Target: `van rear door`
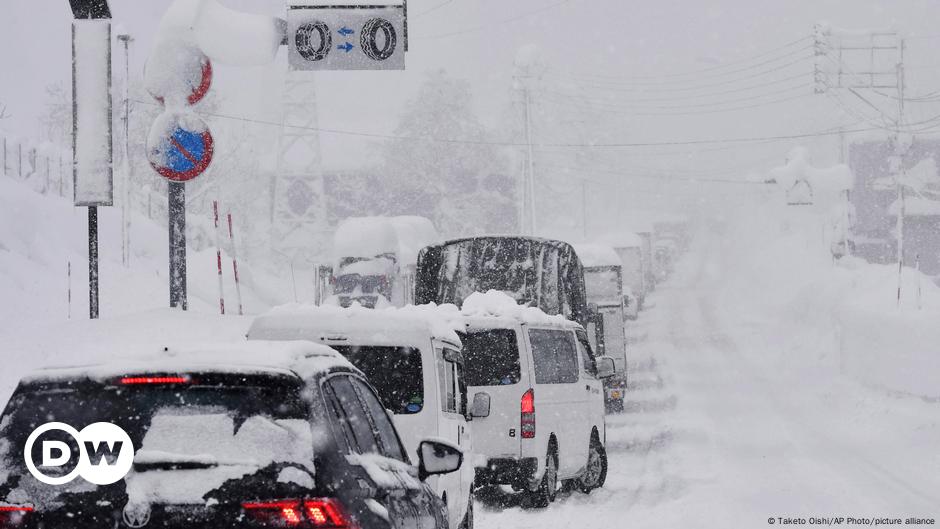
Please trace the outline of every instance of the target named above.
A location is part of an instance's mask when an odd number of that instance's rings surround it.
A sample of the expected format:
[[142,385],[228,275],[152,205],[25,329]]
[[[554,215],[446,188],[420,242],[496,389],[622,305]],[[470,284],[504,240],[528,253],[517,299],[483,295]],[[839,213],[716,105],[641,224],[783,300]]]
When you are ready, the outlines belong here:
[[475,328],[471,327],[462,338],[465,363],[465,375],[468,387],[468,399],[471,403],[476,393],[485,392],[491,396],[490,416],[483,418],[474,418],[472,425],[475,452],[490,458],[521,458],[520,407],[522,396],[531,387],[528,377],[528,369],[519,353],[523,337],[514,328]]

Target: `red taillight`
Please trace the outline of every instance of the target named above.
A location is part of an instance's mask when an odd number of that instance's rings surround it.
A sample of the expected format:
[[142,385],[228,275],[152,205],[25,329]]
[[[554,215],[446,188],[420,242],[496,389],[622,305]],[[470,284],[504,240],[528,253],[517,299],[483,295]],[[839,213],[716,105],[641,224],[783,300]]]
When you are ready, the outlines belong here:
[[353,527],[343,510],[339,501],[331,498],[317,498],[304,500],[284,500],[260,502],[246,502],[242,504],[243,509],[256,520],[272,527],[307,527],[327,529],[349,529]]
[[158,385],[181,384],[187,384],[191,382],[191,378],[183,376],[128,376],[120,379],[120,385]]
[[530,439],[535,437],[536,425],[534,398],[534,389],[530,389],[523,394],[521,401],[521,437],[524,439]]
[[0,528],[14,528],[24,524],[26,516],[35,511],[32,506],[20,505],[4,505],[0,504]]

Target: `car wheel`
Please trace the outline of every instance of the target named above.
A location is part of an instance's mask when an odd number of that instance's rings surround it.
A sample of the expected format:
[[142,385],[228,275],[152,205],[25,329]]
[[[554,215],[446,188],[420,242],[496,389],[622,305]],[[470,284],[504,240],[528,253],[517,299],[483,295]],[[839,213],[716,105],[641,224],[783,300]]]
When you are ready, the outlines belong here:
[[584,493],[589,493],[593,490],[601,487],[605,484],[608,467],[606,451],[603,445],[592,435],[591,443],[589,449],[588,461],[583,474],[579,479],[579,489]]
[[471,492],[468,502],[467,511],[463,520],[459,525],[459,529],[473,529],[473,522],[474,502],[475,498],[473,493]]
[[546,457],[546,468],[538,487],[535,491],[524,492],[523,507],[530,508],[544,508],[554,501],[556,497],[558,477],[557,464],[557,456],[554,451],[550,450]]

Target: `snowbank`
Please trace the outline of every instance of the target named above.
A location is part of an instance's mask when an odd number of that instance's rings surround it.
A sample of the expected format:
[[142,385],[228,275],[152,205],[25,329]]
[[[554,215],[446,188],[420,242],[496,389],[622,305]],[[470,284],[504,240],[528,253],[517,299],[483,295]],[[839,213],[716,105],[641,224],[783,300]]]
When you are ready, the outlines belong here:
[[748,221],[738,222],[732,232],[713,242],[721,248],[722,260],[704,263],[702,281],[717,281],[723,305],[742,325],[764,326],[771,322],[778,327],[782,341],[793,342],[791,355],[778,361],[790,365],[812,365],[816,369],[829,369],[889,391],[929,398],[940,398],[940,356],[936,352],[940,337],[936,322],[940,317],[940,289],[926,276],[910,268],[904,268],[901,307],[897,303],[898,271],[896,265],[874,265],[852,257],[833,261],[823,229],[827,212],[816,208],[788,207],[781,196],[776,196],[739,214]]

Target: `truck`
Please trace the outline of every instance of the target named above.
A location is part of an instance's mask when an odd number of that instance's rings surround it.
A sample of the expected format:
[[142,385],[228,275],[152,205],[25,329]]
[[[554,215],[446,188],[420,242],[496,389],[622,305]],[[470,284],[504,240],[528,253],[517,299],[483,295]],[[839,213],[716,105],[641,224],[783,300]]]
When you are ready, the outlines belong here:
[[329,274],[329,282],[320,282],[332,290],[324,302],[348,307],[355,303],[370,308],[386,306],[404,306],[414,302],[414,281],[418,253],[421,248],[436,241],[439,235],[430,220],[416,216],[400,216],[396,217],[359,217],[349,218],[340,223],[334,235],[333,256],[332,266],[321,270],[320,277]]
[[583,266],[574,248],[566,242],[527,236],[479,236],[452,240],[426,247],[419,253],[415,282],[415,304],[453,304],[460,307],[465,299],[475,292],[485,293],[491,290],[504,292],[520,303],[536,307],[550,315],[561,315],[587,328],[595,352],[603,348],[603,320],[588,303]]
[[597,244],[578,244],[575,248],[584,266],[584,273],[587,297],[589,304],[594,307],[603,319],[603,348],[597,353],[613,358],[615,369],[614,375],[604,380],[605,400],[605,408],[608,413],[618,413],[623,411],[623,402],[627,380],[627,355],[625,330],[627,317],[627,305],[631,300],[625,295],[621,260],[615,249],[609,246]]
[[643,248],[644,240],[637,234],[630,232],[609,233],[601,238],[604,244],[613,248],[620,260],[623,282],[624,295],[628,297],[627,301],[626,314],[629,319],[636,319],[643,308],[647,294],[651,291],[651,285],[647,278],[647,273],[644,267]]

